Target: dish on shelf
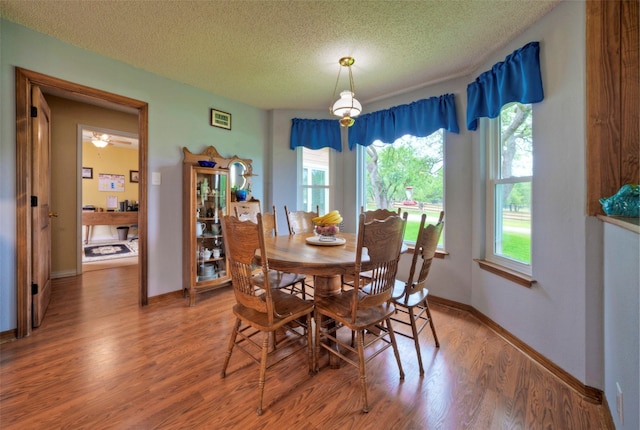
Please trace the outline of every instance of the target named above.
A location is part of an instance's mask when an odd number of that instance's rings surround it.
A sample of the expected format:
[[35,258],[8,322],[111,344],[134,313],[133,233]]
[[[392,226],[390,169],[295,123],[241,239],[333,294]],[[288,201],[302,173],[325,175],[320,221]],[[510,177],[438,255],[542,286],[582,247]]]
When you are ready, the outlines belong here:
[[313,236],[305,239],[308,244],[319,246],[334,246],[343,245],[346,243],[346,239],[339,237],[334,237],[334,240],[322,239],[321,237]]
[[212,168],[216,165],[216,162],[212,161],[203,160],[199,160],[198,163],[201,167],[205,167]]

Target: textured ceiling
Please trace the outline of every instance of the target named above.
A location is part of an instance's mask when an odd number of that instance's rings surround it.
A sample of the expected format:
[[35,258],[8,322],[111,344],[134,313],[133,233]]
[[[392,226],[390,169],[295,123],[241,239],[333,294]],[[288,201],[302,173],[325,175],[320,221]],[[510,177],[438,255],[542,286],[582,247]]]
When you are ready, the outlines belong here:
[[125,1],[50,1],[0,0],[0,11],[4,18],[77,46],[174,80],[263,109],[326,109],[330,104],[339,68],[338,59],[346,55],[355,57],[353,72],[357,96],[363,103],[365,113],[368,102],[471,72],[487,57],[552,9],[561,0],[463,0],[385,1]]

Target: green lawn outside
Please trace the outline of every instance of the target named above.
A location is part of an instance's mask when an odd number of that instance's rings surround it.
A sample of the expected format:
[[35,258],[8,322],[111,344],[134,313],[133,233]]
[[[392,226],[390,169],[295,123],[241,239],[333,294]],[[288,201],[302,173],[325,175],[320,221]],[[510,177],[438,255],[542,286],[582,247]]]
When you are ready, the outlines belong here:
[[525,233],[515,232],[505,232],[503,235],[503,247],[502,252],[505,257],[525,263],[530,264],[531,257],[530,254],[530,235]]
[[[531,240],[529,234],[515,231],[505,231],[503,237],[503,256],[528,264],[530,263],[530,244]],[[409,216],[405,232],[405,241],[410,242],[415,242],[416,240],[419,227],[421,212],[417,211],[413,213],[409,212]],[[504,218],[504,227],[525,228],[530,228],[530,221],[516,220]],[[428,222],[435,222],[439,216],[439,212],[426,212]],[[442,239],[440,245],[442,247]]]

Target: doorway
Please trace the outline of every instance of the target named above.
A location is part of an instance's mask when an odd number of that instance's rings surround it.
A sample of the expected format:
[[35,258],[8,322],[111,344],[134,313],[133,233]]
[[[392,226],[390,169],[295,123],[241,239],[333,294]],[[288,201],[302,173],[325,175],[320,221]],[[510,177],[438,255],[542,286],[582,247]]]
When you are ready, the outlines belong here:
[[[16,68],[15,82],[16,102],[16,252],[17,270],[16,274],[17,318],[16,338],[21,338],[29,335],[32,330],[31,310],[32,306],[31,294],[33,258],[38,258],[32,255],[31,233],[33,228],[31,217],[31,200],[32,186],[30,173],[32,168],[31,149],[31,123],[32,89],[40,88],[43,93],[122,110],[126,110],[137,113],[139,142],[138,163],[139,168],[138,237],[139,266],[138,285],[138,299],[140,306],[146,306],[148,302],[147,271],[147,191],[148,113],[148,103],[73,83],[24,69]],[[78,224],[82,225],[81,214],[78,210]]]
[[[108,269],[121,266],[138,265],[138,229],[137,216],[139,196],[138,154],[139,144],[137,133],[132,133],[119,129],[106,128],[93,125],[77,124],[77,149],[79,168],[83,172],[79,181],[77,198],[75,207],[82,212],[82,231],[76,236],[82,239],[77,244],[76,273]],[[101,121],[105,124],[114,125],[108,116],[103,114],[102,108],[92,107],[98,114],[98,118],[91,121]],[[118,187],[109,187],[116,183]],[[120,119],[125,115],[120,112]],[[118,212],[112,215],[109,211]]]

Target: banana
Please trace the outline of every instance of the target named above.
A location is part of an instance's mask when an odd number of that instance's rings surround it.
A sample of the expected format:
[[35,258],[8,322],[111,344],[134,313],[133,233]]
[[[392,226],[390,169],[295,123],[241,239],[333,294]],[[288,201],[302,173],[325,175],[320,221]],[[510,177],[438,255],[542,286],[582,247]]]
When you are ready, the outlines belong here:
[[326,225],[337,224],[342,223],[343,219],[340,215],[339,211],[333,210],[322,216],[314,217],[312,220],[315,224],[320,225]]

